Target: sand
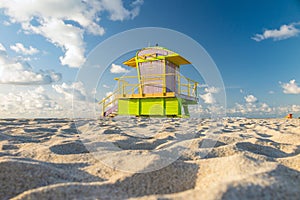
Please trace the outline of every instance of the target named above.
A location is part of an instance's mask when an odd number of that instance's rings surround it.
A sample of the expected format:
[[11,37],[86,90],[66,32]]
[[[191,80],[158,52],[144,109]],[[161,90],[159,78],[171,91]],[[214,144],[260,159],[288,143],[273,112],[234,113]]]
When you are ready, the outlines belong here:
[[211,120],[203,119],[192,120],[167,119],[160,121],[136,118],[102,120],[38,119],[0,119],[0,199],[209,199],[300,199],[300,119],[227,119],[220,121],[216,126]]

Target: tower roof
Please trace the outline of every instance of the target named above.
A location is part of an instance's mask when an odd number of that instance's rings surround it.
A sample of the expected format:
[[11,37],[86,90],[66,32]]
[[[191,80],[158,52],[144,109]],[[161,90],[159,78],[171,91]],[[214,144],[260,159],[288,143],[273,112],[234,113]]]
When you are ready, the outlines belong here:
[[183,57],[176,53],[163,47],[155,46],[154,47],[150,47],[144,48],[138,51],[137,50],[136,56],[122,63],[125,65],[132,67],[136,67],[136,62],[145,62],[149,61],[162,60],[164,59],[169,61],[177,65],[178,66],[182,65],[191,64],[190,62]]

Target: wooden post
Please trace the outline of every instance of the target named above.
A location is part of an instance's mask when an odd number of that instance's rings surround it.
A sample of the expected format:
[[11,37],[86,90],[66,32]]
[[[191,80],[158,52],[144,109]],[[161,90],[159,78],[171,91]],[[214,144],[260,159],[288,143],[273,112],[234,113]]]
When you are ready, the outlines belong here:
[[195,91],[194,89],[195,93],[195,97],[197,98],[197,87],[198,83],[196,81],[194,84]]
[[178,86],[178,90],[177,88],[178,91],[178,94],[182,93],[181,92],[181,86],[180,79],[181,79],[179,71],[177,73],[178,84],[177,82]]
[[139,93],[141,96],[142,92],[142,86],[140,72],[139,67],[139,63],[138,58],[139,60],[138,53],[137,51],[135,58],[137,72],[138,78],[139,88],[138,86],[139,90]]
[[102,115],[104,118],[105,108],[105,101],[104,99],[102,106]]
[[164,58],[163,63],[164,63],[163,70],[163,77],[162,75],[163,83],[163,93],[165,96],[166,92],[166,61]]
[[190,96],[190,79],[186,79],[188,80],[188,96]]
[[125,93],[125,83],[123,81],[122,88],[122,92],[123,98],[126,94]]

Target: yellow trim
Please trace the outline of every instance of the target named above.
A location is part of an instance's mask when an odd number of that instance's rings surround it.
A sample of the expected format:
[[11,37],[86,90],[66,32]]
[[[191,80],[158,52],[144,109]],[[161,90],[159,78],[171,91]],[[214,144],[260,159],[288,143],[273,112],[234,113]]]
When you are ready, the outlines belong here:
[[173,54],[165,56],[160,56],[154,57],[152,56],[156,54],[146,54],[142,56],[136,56],[124,62],[123,63],[123,64],[128,66],[133,67],[135,68],[137,65],[137,61],[138,63],[145,62],[146,62],[158,60],[164,60],[164,59],[169,61],[177,65],[178,66],[182,65],[191,64],[190,62],[178,54]]
[[162,61],[164,62],[163,71],[164,76],[162,77],[163,81],[163,86],[162,90],[163,88],[163,93],[166,93],[166,60]]
[[119,91],[120,90],[117,90],[110,95],[104,98],[100,101],[99,100],[98,104],[102,104],[102,116],[104,116],[104,113],[107,107],[112,104],[118,100],[118,98],[114,98],[112,101],[108,102],[106,101],[109,100],[112,96],[116,95]]
[[[137,51],[135,57],[133,57],[122,63],[130,67],[137,67],[137,63],[141,62],[145,62],[157,60],[161,60],[165,59],[177,65],[178,66],[182,65],[191,64],[188,60],[176,53],[168,49],[161,47],[146,47],[148,48],[144,48]],[[169,54],[165,56],[159,55],[159,56],[155,53],[147,54],[139,56],[137,55],[142,51],[147,49],[161,49],[165,50],[169,52]]]
[[151,98],[160,97],[174,97],[176,96],[175,92],[168,92],[166,93],[159,93],[143,94],[120,94],[115,97],[120,98],[146,98],[153,97]]
[[[178,81],[177,86],[177,94],[184,94],[188,96],[198,97],[197,96],[197,82],[193,80],[176,73],[167,73],[163,74],[148,74],[139,79],[139,83],[130,83],[125,80],[132,79],[136,79],[139,77],[137,76],[124,76],[119,78],[118,81],[120,85],[119,94],[125,95],[129,94],[133,94],[135,89],[139,87],[139,91],[138,94],[143,95],[141,91],[142,91],[142,88],[146,85],[158,85],[157,80],[162,80],[166,78],[168,76],[175,76]],[[166,83],[164,83],[160,86],[166,88]],[[152,82],[147,82],[147,84],[144,83],[144,80],[150,81]],[[163,91],[164,94],[167,91]]]
[[166,57],[166,61],[167,60],[177,65],[178,66],[182,65],[191,64],[190,62],[183,57],[178,54],[174,54],[176,55],[171,55]]
[[134,57],[122,63],[125,65],[132,67],[136,67],[136,58]]
[[137,51],[135,59],[136,63],[137,75],[138,75],[139,89],[139,94],[142,94],[143,92],[142,84],[141,81],[140,70],[139,63],[137,58],[138,54],[138,53]]

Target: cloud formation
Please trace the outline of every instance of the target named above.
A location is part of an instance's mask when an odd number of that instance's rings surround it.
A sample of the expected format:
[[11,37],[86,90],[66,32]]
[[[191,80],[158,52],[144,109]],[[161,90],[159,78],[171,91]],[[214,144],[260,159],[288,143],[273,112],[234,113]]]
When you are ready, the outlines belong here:
[[254,103],[258,101],[258,99],[254,96],[252,95],[248,95],[244,97],[244,98],[247,103]]
[[294,79],[292,80],[290,80],[289,83],[281,83],[280,81],[280,84],[283,89],[283,93],[288,94],[300,94],[300,85],[299,87]]
[[103,88],[109,89],[111,87],[105,84],[101,85],[103,86]]
[[6,48],[0,43],[0,54],[2,52],[6,52]]
[[283,25],[278,29],[274,29],[266,30],[261,34],[256,34],[251,38],[254,40],[258,42],[259,42],[266,39],[273,39],[274,41],[279,40],[287,39],[298,35],[300,31],[300,29],[296,27],[300,23],[294,23],[287,25]]
[[212,94],[213,93],[208,93],[200,95],[200,98],[203,99],[204,103],[208,104],[212,104],[216,103],[215,99]]
[[[56,85],[56,87],[38,86],[28,86],[18,87],[8,86],[2,87],[9,92],[2,91],[1,89],[0,94],[0,117],[5,118],[10,117],[17,118],[24,117],[28,118],[47,117],[52,117],[73,118],[74,116],[91,118],[96,117],[95,114],[100,113],[100,109],[98,105],[95,101],[81,101],[85,98],[81,83],[73,83],[71,84],[66,84]],[[72,105],[71,99],[73,100],[73,93],[75,98]],[[97,110],[91,110],[91,108],[95,108]],[[56,91],[61,90],[61,93]]]
[[39,50],[31,46],[28,47],[30,48],[25,48],[23,44],[21,43],[16,43],[15,45],[11,45],[10,48],[11,49],[17,53],[20,53],[24,55],[31,55],[35,54],[39,52]]
[[57,93],[62,94],[65,100],[84,101],[85,99],[86,101],[87,95],[82,82],[75,82],[70,84],[64,83],[63,83],[60,85],[52,85],[52,87]]
[[205,92],[210,93],[217,93],[221,90],[219,88],[213,87],[206,87],[204,90]]
[[259,116],[263,117],[268,116],[276,116],[276,117],[280,116],[284,117],[287,113],[300,114],[300,105],[294,105],[296,104],[288,105],[274,106],[272,107],[266,103],[248,104],[250,103],[244,104],[242,104],[236,103],[234,107],[227,109],[227,114],[230,116],[247,116],[245,117],[254,116]]
[[270,114],[271,113],[274,111],[274,108],[271,108],[268,104],[264,103],[253,104],[253,103],[242,104],[236,103],[234,107],[227,109],[228,114],[241,115],[245,116],[258,115]]
[[215,104],[216,102],[216,100],[213,94],[216,94],[220,92],[220,89],[213,86],[210,87],[206,85],[204,85],[205,89],[204,87],[204,91],[205,93],[204,94],[200,94],[199,97],[203,100],[205,104]]
[[122,0],[66,0],[62,1],[58,0],[45,0],[41,1],[23,0],[0,0],[0,9],[4,9],[4,14],[8,16],[11,23],[20,23],[24,33],[41,35],[49,41],[63,50],[64,54],[60,59],[62,65],[67,65],[71,67],[80,67],[85,61],[85,44],[83,38],[85,33],[96,35],[103,35],[105,31],[103,27],[99,25],[102,13],[108,12],[110,20],[120,20],[131,19],[138,15],[140,7],[144,1],[137,0],[130,4],[131,9],[125,8]]
[[115,21],[119,20],[122,21],[126,19],[132,19],[136,17],[139,13],[140,11],[140,7],[143,3],[145,1],[141,0],[136,0],[132,2],[130,6],[133,8],[130,10],[126,9],[123,5],[123,4],[122,0],[113,0],[115,1],[109,0],[102,0],[103,8],[105,8],[105,10],[109,11],[110,15],[110,17],[109,15],[110,20]]
[[119,65],[113,64],[112,63],[110,70],[110,72],[114,74],[127,73],[130,71],[126,69]]
[[0,44],[0,84],[4,84],[27,85],[33,85],[50,84],[58,81],[62,78],[60,73],[55,73],[54,71],[50,70],[45,71],[41,70],[37,71],[38,72],[33,71],[32,67],[26,62],[21,61],[17,59],[8,57],[8,56],[2,44]]
[[61,108],[56,102],[52,101],[46,93],[44,87],[40,86],[34,89],[29,89],[25,91],[10,92],[7,94],[0,94],[0,106],[1,114],[6,113],[12,114],[14,116],[20,116],[21,113],[23,118],[25,114],[26,115],[28,116],[25,117],[33,117],[38,115],[42,112],[49,112],[49,110],[53,110],[57,111],[61,110]]

